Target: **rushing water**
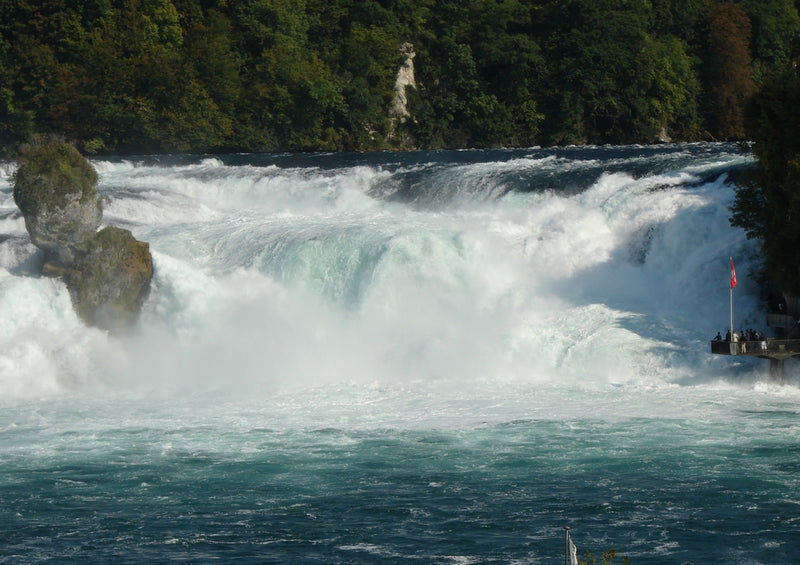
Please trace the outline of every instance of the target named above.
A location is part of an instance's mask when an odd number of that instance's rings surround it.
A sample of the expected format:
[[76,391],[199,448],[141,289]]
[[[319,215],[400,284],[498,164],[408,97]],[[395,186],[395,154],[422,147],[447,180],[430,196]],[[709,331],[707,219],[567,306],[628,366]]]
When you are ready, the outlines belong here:
[[734,191],[728,175],[751,161],[735,145],[691,145],[365,154],[188,156],[96,160],[107,222],[128,228],[151,245],[155,269],[153,288],[136,332],[120,339],[81,325],[61,281],[37,277],[42,256],[30,243],[11,195],[11,165],[0,169],[0,562],[473,563],[559,563],[563,558],[563,526],[570,526],[580,556],[613,548],[637,564],[768,564],[800,563],[800,379],[792,363],[783,382],[771,380],[766,361],[711,356],[707,340],[729,324],[729,256],[736,260],[739,284],[734,293],[736,327],[765,329],[762,299],[749,273],[758,267],[757,246],[727,221]]

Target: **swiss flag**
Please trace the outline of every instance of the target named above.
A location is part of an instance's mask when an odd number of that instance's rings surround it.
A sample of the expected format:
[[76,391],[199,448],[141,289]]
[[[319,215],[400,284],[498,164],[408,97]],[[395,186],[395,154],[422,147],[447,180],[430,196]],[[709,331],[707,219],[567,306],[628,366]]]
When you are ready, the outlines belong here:
[[737,282],[735,268],[732,258],[730,260],[731,277],[730,281],[730,285],[731,289],[735,288],[737,286]]

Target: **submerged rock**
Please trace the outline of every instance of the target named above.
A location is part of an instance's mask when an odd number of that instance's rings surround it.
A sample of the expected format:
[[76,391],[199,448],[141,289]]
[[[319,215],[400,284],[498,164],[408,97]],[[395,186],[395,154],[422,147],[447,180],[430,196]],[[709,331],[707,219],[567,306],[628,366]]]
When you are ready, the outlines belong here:
[[98,232],[102,217],[102,203],[96,189],[97,174],[85,158],[71,145],[58,140],[50,139],[23,148],[18,169],[15,175],[14,198],[23,215],[32,242],[46,253],[42,275],[61,277],[65,280],[76,311],[86,323],[117,333],[124,331],[133,325],[148,294],[153,272],[149,245],[134,238],[130,231],[115,227],[107,227]]

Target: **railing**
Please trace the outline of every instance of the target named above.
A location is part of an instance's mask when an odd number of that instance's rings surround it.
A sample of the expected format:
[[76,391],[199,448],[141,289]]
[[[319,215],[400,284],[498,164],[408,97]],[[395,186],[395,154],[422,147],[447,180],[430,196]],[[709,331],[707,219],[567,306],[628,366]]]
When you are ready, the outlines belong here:
[[800,355],[800,339],[786,340],[768,338],[764,340],[754,341],[740,341],[736,342],[720,340],[711,341],[711,353],[715,354],[730,355],[745,355],[760,356],[774,358],[788,358],[796,355]]

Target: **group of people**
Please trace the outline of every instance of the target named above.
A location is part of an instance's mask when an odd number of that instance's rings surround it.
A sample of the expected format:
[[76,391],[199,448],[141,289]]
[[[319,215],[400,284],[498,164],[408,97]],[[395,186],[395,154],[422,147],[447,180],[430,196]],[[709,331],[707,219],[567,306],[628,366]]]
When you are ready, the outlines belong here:
[[[767,339],[763,331],[759,332],[753,329],[748,329],[746,330],[741,330],[741,334],[734,331],[732,335],[730,330],[726,331],[725,341],[763,341]],[[717,341],[723,340],[719,331],[713,340]]]
[[[741,333],[733,332],[727,330],[724,340],[730,342],[760,342],[760,346],[761,350],[766,350],[767,348],[766,336],[764,332],[759,332],[753,329],[748,328],[747,330],[741,330]],[[722,341],[723,339],[720,332],[717,333],[713,341]],[[746,351],[746,347],[745,343],[742,343],[742,352]]]

